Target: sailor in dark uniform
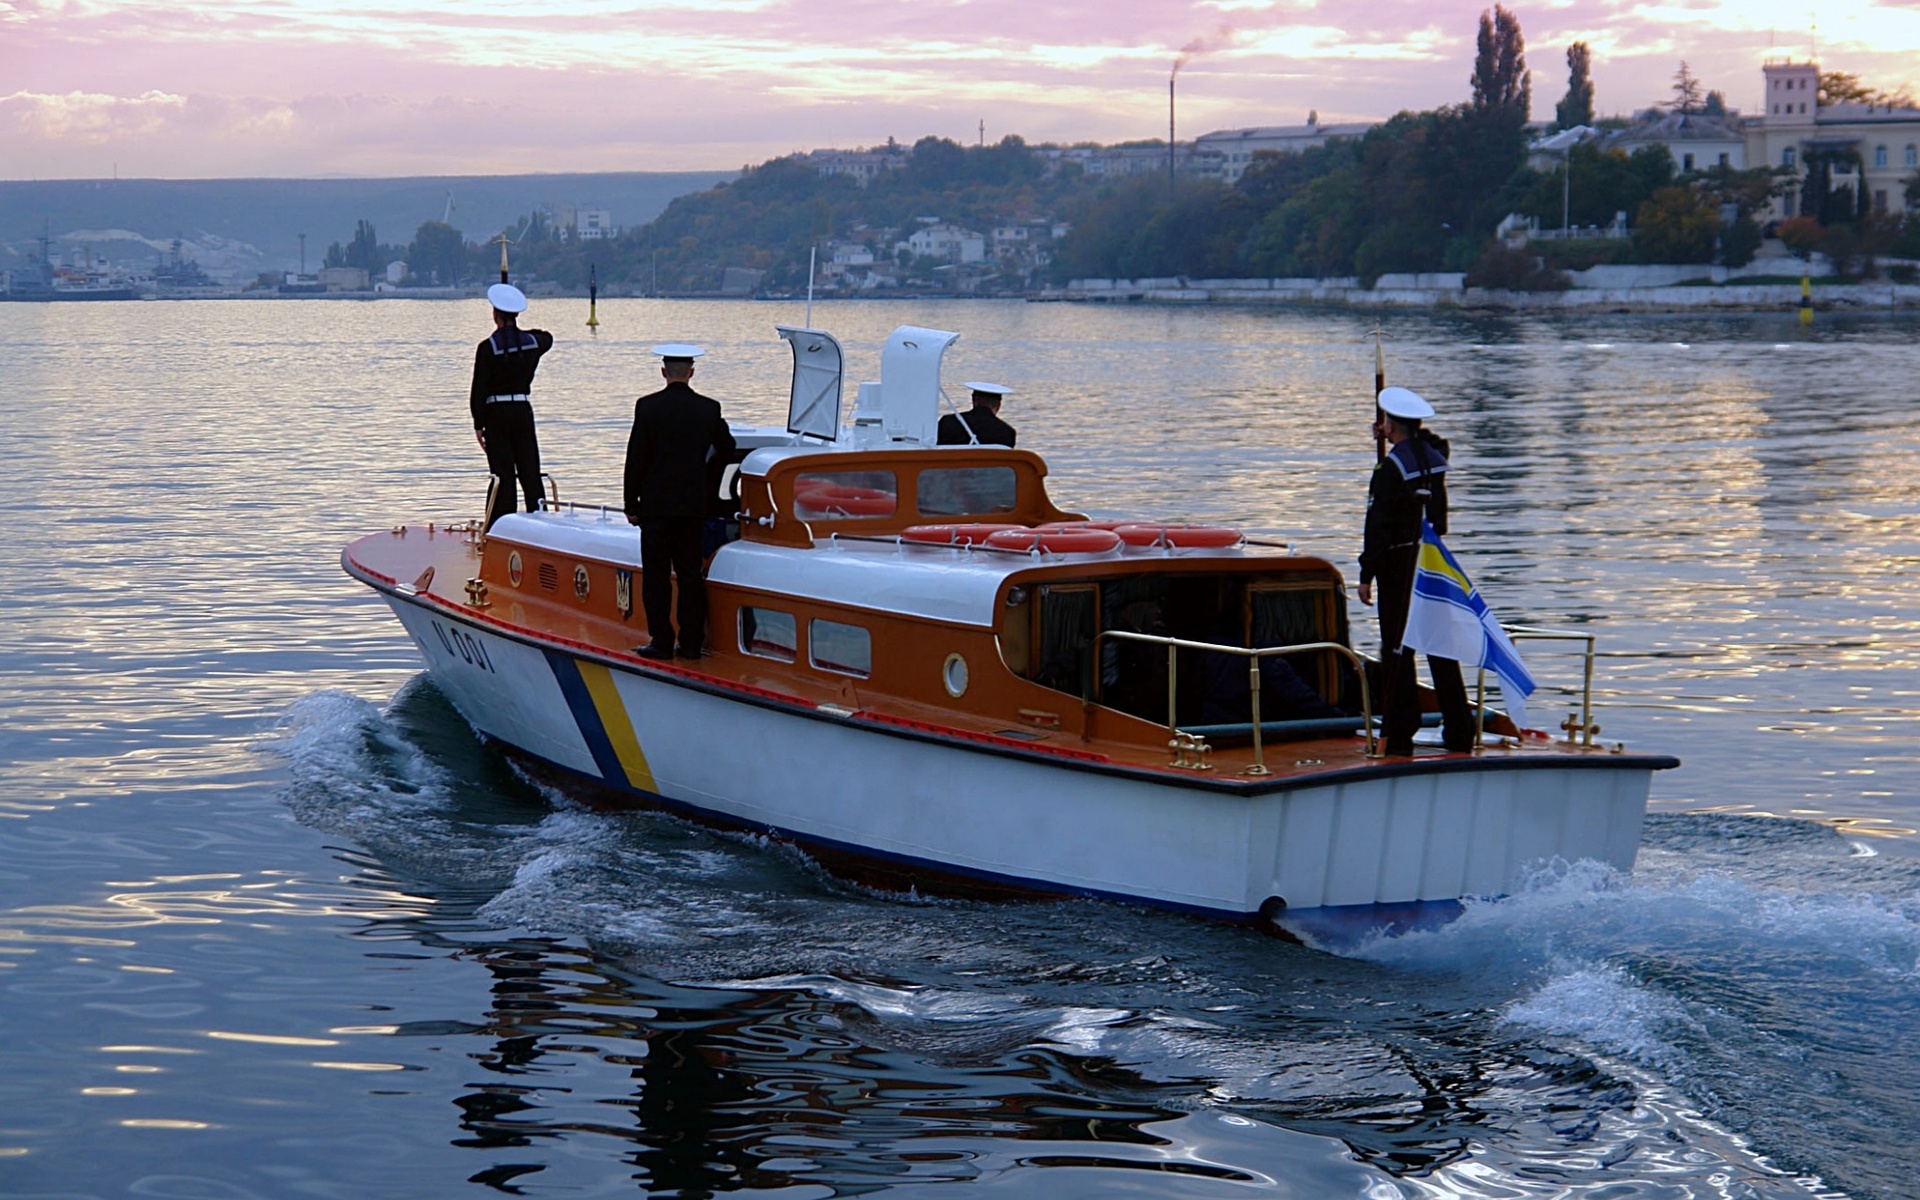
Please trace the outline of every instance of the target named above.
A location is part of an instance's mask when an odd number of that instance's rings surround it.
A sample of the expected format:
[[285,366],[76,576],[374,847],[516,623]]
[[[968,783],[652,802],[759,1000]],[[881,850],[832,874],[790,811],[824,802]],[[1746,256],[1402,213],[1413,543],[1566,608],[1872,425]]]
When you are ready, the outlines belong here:
[[673,603],[674,581],[678,581],[678,653],[681,658],[699,659],[705,647],[706,609],[702,537],[720,470],[729,462],[736,446],[719,404],[688,386],[702,348],[685,344],[666,344],[652,348],[663,360],[664,389],[637,399],[625,463],[624,500],[627,519],[641,531],[642,602],[652,642],[638,651],[645,657],[664,659],[676,655]]
[[1003,399],[1013,389],[998,384],[982,382],[969,382],[964,385],[971,390],[972,408],[964,414],[948,413],[939,419],[936,444],[943,445],[961,445],[976,444],[1015,447],[1016,431],[998,416]]
[[503,282],[488,288],[488,299],[493,307],[494,333],[477,346],[470,393],[470,407],[476,437],[485,452],[495,483],[486,525],[516,510],[514,491],[516,478],[524,494],[527,511],[538,511],[542,497],[541,472],[534,417],[530,401],[531,384],[541,356],[552,348],[553,336],[545,330],[517,328],[518,315],[527,308],[527,297],[518,289]]
[[[1376,467],[1370,482],[1358,592],[1362,604],[1373,604],[1374,581],[1378,581],[1381,654],[1377,704],[1381,714],[1386,755],[1412,755],[1414,733],[1420,728],[1421,712],[1412,650],[1402,646],[1420,545],[1423,514],[1443,536],[1447,529],[1447,442],[1420,424],[1435,411],[1421,396],[1403,387],[1383,388],[1377,402],[1375,433],[1391,446]],[[1458,662],[1428,655],[1428,665],[1443,718],[1443,742],[1450,751],[1463,752],[1474,747],[1474,723]]]

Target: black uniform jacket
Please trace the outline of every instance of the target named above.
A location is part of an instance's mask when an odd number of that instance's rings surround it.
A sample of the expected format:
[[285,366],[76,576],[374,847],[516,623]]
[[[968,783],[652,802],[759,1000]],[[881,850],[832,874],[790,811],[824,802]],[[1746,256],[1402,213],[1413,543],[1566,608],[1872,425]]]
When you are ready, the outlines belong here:
[[[979,443],[1015,447],[1016,431],[990,410],[976,406],[962,414],[949,413],[941,417],[938,424],[937,445],[966,445],[976,438]],[[973,440],[968,437],[968,427],[973,431]]]
[[1394,446],[1377,465],[1370,481],[1363,548],[1360,558],[1360,583],[1372,583],[1389,552],[1411,546],[1420,540],[1422,514],[1432,523],[1437,533],[1447,532],[1446,441],[1423,429]]
[[684,382],[670,382],[664,389],[637,399],[625,463],[624,499],[627,515],[639,519],[669,517],[707,517],[713,510],[713,489],[735,449],[734,440],[717,402],[698,393]]
[[529,394],[540,357],[553,347],[553,336],[545,330],[507,328],[500,329],[477,345],[470,395],[470,408],[475,429],[484,426],[486,401],[489,396]]

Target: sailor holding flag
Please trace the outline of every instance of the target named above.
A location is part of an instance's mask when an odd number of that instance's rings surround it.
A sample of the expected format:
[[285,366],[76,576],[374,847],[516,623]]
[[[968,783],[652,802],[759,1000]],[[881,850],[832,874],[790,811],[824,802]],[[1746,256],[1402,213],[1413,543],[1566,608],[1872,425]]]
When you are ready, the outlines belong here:
[[[1447,527],[1447,442],[1420,424],[1435,411],[1419,394],[1402,387],[1387,387],[1378,392],[1374,433],[1387,447],[1370,480],[1358,590],[1362,604],[1372,604],[1377,580],[1381,637],[1380,706],[1386,755],[1411,756],[1421,713],[1408,621],[1425,529],[1443,534]],[[1443,741],[1449,751],[1464,752],[1473,749],[1477,735],[1458,660],[1428,652],[1428,663],[1443,718]]]

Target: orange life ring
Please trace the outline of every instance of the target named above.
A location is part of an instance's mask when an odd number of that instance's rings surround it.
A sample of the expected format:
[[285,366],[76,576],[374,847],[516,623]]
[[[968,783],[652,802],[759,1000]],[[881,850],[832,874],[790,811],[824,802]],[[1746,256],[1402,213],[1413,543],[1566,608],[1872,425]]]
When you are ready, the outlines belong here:
[[923,544],[944,545],[970,545],[988,541],[992,535],[1003,532],[1024,531],[1024,526],[1012,524],[975,523],[965,524],[917,525],[901,530],[902,540]]
[[1115,531],[1118,537],[1130,547],[1223,548],[1238,545],[1244,540],[1240,531],[1228,527],[1197,525],[1164,525],[1143,523],[1121,525]]
[[897,497],[894,493],[878,489],[838,484],[814,484],[795,488],[794,494],[796,505],[804,505],[813,511],[831,516],[884,516],[893,514],[897,506]]
[[987,537],[986,544],[993,548],[1050,553],[1099,553],[1113,550],[1120,545],[1119,536],[1111,530],[1065,528],[1039,529],[1016,528],[996,532]]

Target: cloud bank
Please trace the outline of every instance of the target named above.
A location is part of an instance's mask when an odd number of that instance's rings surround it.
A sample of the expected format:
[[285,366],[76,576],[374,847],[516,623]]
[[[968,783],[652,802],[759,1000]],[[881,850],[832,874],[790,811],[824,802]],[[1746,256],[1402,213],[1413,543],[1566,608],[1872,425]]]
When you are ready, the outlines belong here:
[[[1165,83],[1178,62],[1180,136],[1245,125],[1369,119],[1466,100],[1480,2],[1380,0],[1364,5],[1325,0],[1072,0],[1043,7],[1006,0],[842,0],[827,10],[795,0],[680,0],[638,7],[629,0],[509,0],[482,8],[436,0],[202,0],[189,9],[155,0],[0,0],[0,157],[0,178],[311,176],[724,169],[819,145],[855,146],[935,134],[966,142],[1016,133],[1032,141],[1114,141],[1165,136]],[[1548,116],[1566,86],[1564,48],[1577,39],[1593,47],[1599,110],[1625,114],[1665,98],[1680,59],[1735,106],[1755,110],[1764,58],[1811,55],[1883,87],[1909,82],[1920,46],[1920,0],[1828,3],[1813,31],[1804,6],[1717,0],[1557,0],[1513,5],[1527,37],[1536,116]]]

